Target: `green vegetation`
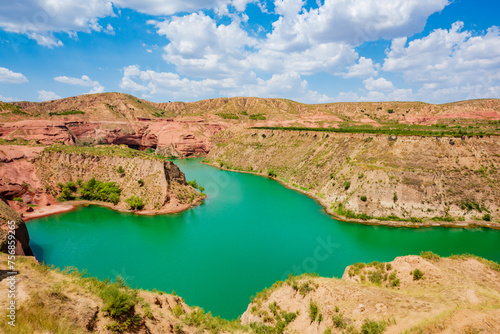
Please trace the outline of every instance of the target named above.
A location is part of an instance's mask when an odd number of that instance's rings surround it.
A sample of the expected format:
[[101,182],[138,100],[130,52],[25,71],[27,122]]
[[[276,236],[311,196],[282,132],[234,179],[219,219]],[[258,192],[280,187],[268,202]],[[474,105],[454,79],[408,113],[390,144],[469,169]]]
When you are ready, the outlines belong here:
[[451,137],[474,136],[500,135],[500,132],[489,128],[482,131],[480,130],[476,131],[467,127],[460,126],[446,129],[420,125],[398,124],[387,124],[376,128],[369,125],[358,125],[342,124],[337,128],[318,128],[296,127],[273,127],[269,126],[261,127],[253,127],[253,129],[278,130],[285,131],[309,131],[343,133],[357,133],[380,134],[396,136],[422,136]]
[[84,111],[76,110],[65,110],[63,111],[49,112],[49,116],[58,116],[67,115],[82,114],[82,115],[86,113]]
[[119,201],[121,190],[118,185],[114,182],[102,182],[93,178],[83,184],[79,190],[80,196],[81,199],[99,201],[110,202],[116,205]]
[[312,301],[310,301],[309,308],[309,318],[311,323],[315,321],[317,316],[318,316],[319,310],[318,306],[317,306],[316,302]]
[[[119,202],[121,190],[119,186],[114,182],[103,182],[93,178],[84,183],[79,179],[76,184],[72,181],[67,182],[66,184],[58,183],[60,190],[58,201],[66,201],[78,199],[97,201],[106,202],[110,202],[116,205]],[[80,194],[78,197],[76,193]]]
[[345,190],[348,190],[350,188],[351,184],[351,182],[349,181],[345,181],[343,185]]
[[187,181],[188,185],[189,185],[203,193],[205,190],[205,188],[197,183],[196,179],[192,180],[194,181]]
[[52,145],[52,146],[45,148],[44,152],[51,153],[55,153],[76,154],[86,156],[114,157],[132,158],[139,157],[144,159],[153,160],[165,161],[166,159],[159,156],[147,154],[141,151],[131,149],[124,145],[106,145],[90,147],[81,146],[61,145]]
[[11,200],[16,201],[22,203],[23,203],[23,199],[19,197],[15,197]]
[[215,114],[225,119],[235,119],[235,120],[239,119],[239,116],[238,116],[234,114],[228,113],[217,113]]
[[141,210],[143,209],[145,205],[144,201],[140,197],[136,196],[132,196],[125,200],[125,202],[129,204],[130,209],[135,211],[136,210]]
[[420,254],[421,257],[428,260],[439,260],[440,258],[440,256],[430,251],[422,251]]
[[264,114],[251,114],[249,117],[249,119],[254,120],[265,120],[266,118],[266,117],[262,115]]
[[364,196],[364,195],[360,197],[361,201],[366,202],[367,200],[367,196]]
[[125,176],[125,171],[122,166],[119,166],[117,169],[117,171],[122,177]]
[[403,218],[393,215],[391,215],[384,217],[371,216],[364,213],[356,213],[351,210],[344,208],[343,203],[339,203],[336,207],[334,202],[330,208],[338,215],[346,217],[346,218],[355,219],[367,220],[374,219],[382,221],[405,221],[417,223],[418,222],[422,222],[422,219],[416,218],[415,217]]
[[342,313],[340,312],[341,313],[334,314],[332,317],[333,324],[335,328],[341,329],[345,329],[347,326],[347,322]]
[[365,319],[365,320],[361,328],[361,333],[364,334],[379,334],[384,332],[386,328],[386,323],[383,321],[378,322],[376,321]]
[[419,280],[423,278],[423,273],[420,269],[416,268],[418,269],[413,270],[413,280]]
[[189,326],[194,326],[201,330],[206,330],[211,333],[232,332],[247,329],[240,322],[236,320],[230,321],[216,317],[212,316],[211,312],[206,313],[202,308],[197,307],[193,309],[193,311],[189,313],[177,313],[179,318],[184,314],[182,319],[183,323]]
[[22,115],[29,115],[29,114],[25,112],[18,106],[13,104],[7,103],[0,103],[0,111],[7,111],[13,114]]
[[277,177],[277,173],[273,170],[271,169],[267,171],[268,176],[271,177],[275,177],[273,178]]
[[483,215],[482,219],[485,221],[491,221],[491,216],[490,214],[486,214],[484,215]]
[[472,200],[468,199],[467,199],[461,202],[461,209],[464,210],[470,211],[475,210],[479,212],[486,211],[487,211],[486,207]]
[[140,179],[137,181],[140,187],[143,187],[145,183],[143,179]]
[[461,260],[470,259],[474,259],[488,266],[493,270],[498,271],[500,272],[500,264],[496,262],[482,258],[478,256],[471,254],[463,254],[461,255],[452,255],[448,258],[453,259],[463,259]]

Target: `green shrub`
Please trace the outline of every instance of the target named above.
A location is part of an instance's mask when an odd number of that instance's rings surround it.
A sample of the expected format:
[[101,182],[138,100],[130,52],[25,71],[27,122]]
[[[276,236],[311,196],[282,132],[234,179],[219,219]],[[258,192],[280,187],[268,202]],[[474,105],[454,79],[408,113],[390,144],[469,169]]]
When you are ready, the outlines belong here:
[[23,199],[19,197],[15,197],[11,200],[16,201],[22,203],[23,203]]
[[380,271],[376,270],[377,271],[372,271],[368,277],[370,281],[370,282],[381,285],[380,284],[382,283],[382,274]]
[[143,179],[140,179],[137,181],[140,187],[144,186],[145,183]]
[[395,112],[393,111],[395,110],[391,109],[386,110],[389,112],[387,113],[391,113],[390,114]]
[[491,221],[491,216],[490,214],[486,214],[484,215],[483,215],[482,219],[485,221]]
[[440,259],[440,256],[430,251],[422,251],[421,253],[420,251],[420,256],[425,259],[432,260],[436,260]]
[[267,173],[268,176],[271,177],[277,177],[277,173],[273,170],[268,170]]
[[361,328],[361,333],[364,334],[379,334],[384,332],[386,328],[386,323],[383,321],[378,322],[376,321],[365,319],[365,320]]
[[345,181],[343,185],[345,190],[348,190],[350,188],[351,184],[351,182],[349,181]]
[[311,323],[315,321],[317,316],[318,316],[319,310],[318,306],[317,305],[314,301],[310,301],[309,310],[309,315],[310,321]]
[[144,152],[148,154],[151,154],[155,152],[156,151],[152,148],[147,148]]
[[215,114],[225,119],[234,119],[236,120],[240,118],[237,115],[229,113],[217,113]]
[[333,324],[335,328],[344,329],[346,328],[347,324],[346,320],[341,312],[337,314],[334,314],[332,317]]
[[423,272],[419,269],[418,268],[413,271],[413,280],[419,280],[423,278]]
[[102,311],[108,314],[111,318],[116,319],[120,318],[124,315],[129,314],[136,303],[136,297],[134,294],[126,292],[115,283],[109,285],[100,292],[99,296],[103,301],[103,306]]
[[145,205],[144,201],[140,197],[136,196],[132,196],[127,199],[126,198],[126,203],[128,203],[131,210],[141,210],[143,209]]
[[249,116],[249,119],[254,120],[265,120],[266,118],[266,117],[262,115],[264,114],[253,114]]
[[180,317],[183,313],[184,315],[184,311],[182,307],[178,304],[176,305],[172,308],[172,314],[177,317]]
[[119,198],[121,191],[120,187],[114,182],[102,182],[93,178],[83,184],[79,190],[80,196],[82,199],[89,200],[108,202],[110,202],[116,205],[119,201]]
[[192,180],[194,181],[187,181],[188,185],[192,186],[192,187],[197,189],[201,191],[199,192],[204,192],[205,188],[197,183],[196,179]]
[[126,175],[125,174],[125,171],[123,167],[121,166],[120,165],[117,169],[117,172],[122,176]]
[[394,193],[393,196],[393,200],[395,203],[398,199],[397,193]]
[[364,195],[360,197],[361,201],[366,202],[367,200],[367,196]]

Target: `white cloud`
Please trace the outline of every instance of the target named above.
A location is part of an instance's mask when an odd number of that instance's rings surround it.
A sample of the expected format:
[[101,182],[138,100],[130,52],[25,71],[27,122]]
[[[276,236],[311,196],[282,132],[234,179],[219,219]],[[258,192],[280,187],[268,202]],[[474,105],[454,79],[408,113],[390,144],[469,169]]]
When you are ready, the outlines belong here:
[[441,10],[448,4],[448,0],[394,0],[389,2],[385,0],[325,0],[324,4],[318,8],[298,12],[300,0],[276,0],[278,13],[283,16],[273,23],[273,32],[267,35],[266,47],[276,50],[289,51],[297,51],[319,43],[343,42],[355,46],[359,45],[366,41],[372,41],[382,38],[387,39],[404,36],[409,36],[421,31],[425,26],[428,17],[432,14]]
[[169,1],[161,0],[114,0],[112,4],[125,8],[130,8],[146,14],[158,16],[159,15],[171,15],[180,12],[193,12],[201,9],[212,8],[219,2],[216,0],[167,0]]
[[97,81],[92,81],[88,76],[84,75],[80,78],[78,78],[63,76],[56,77],[53,79],[59,82],[73,85],[77,85],[85,87],[94,87],[87,93],[90,94],[100,93],[104,92],[105,88]]
[[7,83],[21,84],[22,83],[28,82],[28,80],[23,74],[15,72],[3,67],[0,67],[0,82]]
[[232,0],[232,4],[235,8],[237,11],[241,12],[245,11],[246,8],[249,3],[257,3],[260,1],[256,0]]
[[370,91],[385,91],[392,90],[394,89],[393,82],[389,81],[384,78],[375,79],[372,77],[369,78],[363,81],[363,85],[364,84],[366,89]]
[[324,102],[333,101],[329,97],[310,90],[307,81],[302,79],[298,73],[277,74],[266,80],[259,78],[252,72],[244,78],[234,78],[191,80],[170,72],[158,72],[150,70],[143,71],[136,65],[124,67],[124,74],[120,86],[123,90],[142,93],[142,96],[153,96],[166,100],[178,99],[190,101],[211,96],[252,96],[289,98],[304,102]]
[[209,76],[222,77],[232,75],[242,69],[247,52],[244,47],[255,45],[256,41],[247,34],[240,26],[239,22],[234,21],[227,25],[217,25],[213,19],[202,13],[195,13],[181,17],[173,17],[172,19],[160,22],[153,21],[149,22],[156,26],[158,34],[166,36],[169,40],[169,44],[164,47],[164,59],[175,65],[180,74],[195,76]]
[[60,96],[55,93],[51,91],[40,90],[39,92],[38,90],[38,99],[39,101],[43,101],[56,100],[61,98]]
[[5,102],[11,102],[20,101],[19,99],[10,97],[6,97],[2,95],[0,95],[0,101]]
[[463,22],[455,22],[449,30],[439,29],[420,39],[416,39],[408,43],[406,37],[393,40],[382,70],[401,73],[408,83],[421,85],[418,95],[423,99],[442,102],[460,99],[469,99],[487,97],[500,97],[496,87],[500,86],[500,31],[498,27],[490,27],[485,34],[475,35],[469,31],[463,31]]
[[30,38],[36,40],[40,45],[48,47],[61,46],[62,42],[57,39],[53,34],[55,32],[63,32],[71,35],[77,32],[101,31],[102,27],[98,23],[98,18],[114,15],[111,1],[89,0],[84,2],[73,0],[64,1],[46,0],[18,0],[14,2],[8,1],[0,1],[0,27],[9,32],[25,34]]
[[380,64],[374,64],[372,59],[363,57],[360,57],[357,63],[347,68],[347,73],[340,74],[345,78],[361,77],[365,77],[369,76],[374,77],[378,75],[378,71],[380,68]]

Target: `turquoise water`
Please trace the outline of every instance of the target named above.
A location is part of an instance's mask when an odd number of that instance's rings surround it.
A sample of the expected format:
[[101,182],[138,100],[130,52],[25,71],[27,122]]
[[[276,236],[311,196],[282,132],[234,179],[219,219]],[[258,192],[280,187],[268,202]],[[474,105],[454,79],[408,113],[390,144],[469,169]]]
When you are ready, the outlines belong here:
[[31,239],[31,245],[38,260],[61,267],[74,266],[100,278],[113,278],[120,274],[133,287],[170,291],[174,290],[190,305],[196,305],[228,319],[237,317],[245,311],[251,296],[291,273],[315,272],[322,276],[341,276],[345,267],[353,262],[390,261],[396,256],[416,254],[423,250],[430,250],[443,256],[454,254],[471,253],[500,262],[500,231],[479,228],[471,229],[426,228],[416,229],[368,226],[336,221],[326,214],[316,202],[308,197],[284,187],[277,182],[260,176],[224,171],[198,163],[199,159],[175,161],[185,173],[188,180],[195,179],[206,188],[207,198],[204,204],[179,214],[147,217],[121,213],[98,207],[81,208],[68,213],[37,219],[27,224]]

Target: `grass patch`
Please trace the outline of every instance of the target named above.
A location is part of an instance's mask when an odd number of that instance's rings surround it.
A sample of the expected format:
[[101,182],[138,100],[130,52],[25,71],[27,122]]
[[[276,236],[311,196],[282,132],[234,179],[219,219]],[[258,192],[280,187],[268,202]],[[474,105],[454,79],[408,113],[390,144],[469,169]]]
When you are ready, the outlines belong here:
[[342,133],[357,133],[380,134],[395,136],[425,136],[448,137],[477,136],[500,135],[499,131],[490,129],[482,131],[471,130],[467,127],[451,128],[436,128],[420,125],[409,125],[396,123],[396,124],[384,125],[380,127],[376,128],[369,125],[342,125],[337,128],[318,128],[296,127],[273,127],[269,126],[261,127],[253,127],[253,129],[275,130],[288,131],[308,131]]
[[232,119],[236,120],[240,117],[234,114],[228,113],[217,113],[215,114],[225,119]]
[[49,116],[61,116],[66,115],[85,114],[85,112],[84,111],[76,110],[62,110],[64,111],[49,112]]

